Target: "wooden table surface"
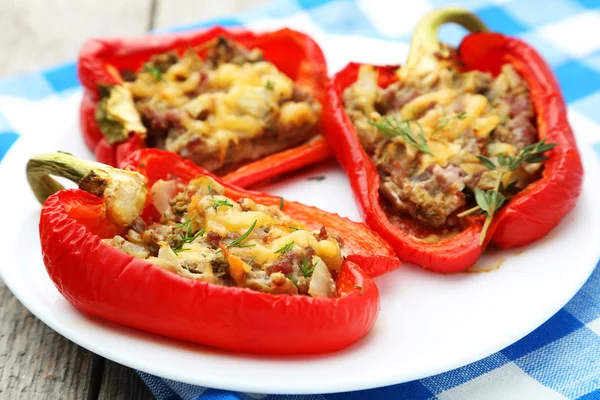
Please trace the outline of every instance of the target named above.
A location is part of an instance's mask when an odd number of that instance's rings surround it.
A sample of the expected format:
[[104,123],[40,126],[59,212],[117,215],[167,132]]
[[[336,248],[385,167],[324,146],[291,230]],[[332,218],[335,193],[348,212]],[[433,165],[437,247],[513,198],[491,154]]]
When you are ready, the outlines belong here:
[[[75,59],[80,46],[88,37],[112,35],[141,35],[149,29],[179,25],[213,17],[238,12],[261,3],[266,0],[93,0],[0,0],[0,48],[2,55],[0,66],[0,78],[12,74],[34,71],[57,63]],[[89,352],[56,333],[25,309],[0,280],[0,399],[151,399],[152,395],[134,371]]]

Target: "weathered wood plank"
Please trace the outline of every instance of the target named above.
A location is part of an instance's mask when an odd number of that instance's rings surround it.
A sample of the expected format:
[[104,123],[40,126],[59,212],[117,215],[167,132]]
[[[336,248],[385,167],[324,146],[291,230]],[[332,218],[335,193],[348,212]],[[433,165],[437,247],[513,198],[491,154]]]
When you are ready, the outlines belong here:
[[136,373],[132,369],[113,362],[109,360],[105,360],[104,367],[98,400],[148,400],[153,398],[153,395]]
[[158,0],[154,22],[154,26],[159,28],[186,24],[219,16],[225,15],[229,15],[240,12],[257,5],[266,3],[269,0],[229,0],[207,1],[169,0]]
[[0,5],[0,46],[3,56],[0,66],[0,76],[37,70],[56,63],[75,59],[80,45],[89,37],[111,35],[139,35],[147,30],[150,17],[150,7],[152,0],[87,0],[83,1],[61,0],[1,0]]
[[67,398],[80,399],[88,397],[93,354],[57,334],[25,309],[0,280],[0,398],[6,399],[21,398]]

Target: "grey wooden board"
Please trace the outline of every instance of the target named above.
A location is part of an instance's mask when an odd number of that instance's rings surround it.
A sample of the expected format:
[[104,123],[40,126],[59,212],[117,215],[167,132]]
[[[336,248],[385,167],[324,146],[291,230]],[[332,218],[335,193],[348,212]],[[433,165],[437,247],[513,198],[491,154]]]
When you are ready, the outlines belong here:
[[[264,0],[115,0],[0,0],[0,51],[2,55],[0,66],[0,77],[33,71],[75,59],[82,43],[89,37],[120,35],[131,36],[140,35],[154,27],[168,27],[239,12],[266,1]],[[139,377],[130,369],[95,355],[60,336],[27,311],[0,280],[0,399],[44,399],[48,398],[67,399],[99,398],[104,399],[148,399],[152,396]]]

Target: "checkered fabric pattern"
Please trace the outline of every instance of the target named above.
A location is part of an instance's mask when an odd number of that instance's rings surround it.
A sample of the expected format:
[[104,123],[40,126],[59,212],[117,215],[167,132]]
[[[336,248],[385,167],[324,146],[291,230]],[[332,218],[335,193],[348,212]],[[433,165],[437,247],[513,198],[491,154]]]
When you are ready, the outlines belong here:
[[[139,373],[158,399],[223,399],[310,400],[399,399],[600,399],[600,271],[598,267],[587,283],[567,305],[542,326],[520,341],[482,360],[452,371],[420,380],[388,387],[349,393],[305,396],[255,395],[234,393],[204,388]],[[569,106],[571,119],[591,128],[585,138],[600,153],[600,124],[600,0],[471,0],[459,2],[462,6],[472,9],[494,30],[520,37],[537,48],[553,68]],[[444,0],[412,1],[372,0],[277,0],[272,3],[241,14],[168,30],[177,31],[215,25],[232,26],[238,25],[262,29],[286,26],[316,34],[360,35],[408,42],[415,22],[430,9],[450,4]],[[23,132],[31,131],[31,121],[24,120],[13,110],[23,104],[44,102],[54,104],[55,100],[79,89],[74,63],[69,63],[44,71],[0,80],[0,160]],[[464,33],[460,28],[451,26],[442,28],[442,36],[445,41],[456,44]]]

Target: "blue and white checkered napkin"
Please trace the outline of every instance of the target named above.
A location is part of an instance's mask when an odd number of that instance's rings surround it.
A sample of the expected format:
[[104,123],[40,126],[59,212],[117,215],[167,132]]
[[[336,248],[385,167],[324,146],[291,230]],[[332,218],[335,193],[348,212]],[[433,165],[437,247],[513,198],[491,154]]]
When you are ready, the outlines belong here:
[[[252,396],[204,388],[172,381],[141,373],[140,375],[158,399],[208,399],[323,400],[387,399],[474,399],[600,399],[600,269],[598,267],[587,283],[567,305],[547,322],[525,338],[501,351],[482,360],[458,369],[432,377],[394,386],[350,393],[301,396]],[[600,0],[470,0],[459,3],[473,10],[494,30],[523,38],[539,50],[554,69],[570,107],[570,117],[591,124],[600,124]],[[180,30],[217,25],[231,26],[239,25],[257,28],[288,26],[317,34],[358,35],[391,39],[408,42],[415,22],[430,9],[449,4],[443,0],[414,1],[384,0],[278,0],[273,3],[242,14],[178,28]],[[79,86],[73,62],[49,70],[0,80],[0,98],[18,98],[22,101],[36,102],[60,95]],[[0,159],[26,129],[21,117],[12,112],[9,103],[2,101],[0,105]],[[462,35],[461,30],[449,28],[443,31],[443,39],[455,44]],[[596,151],[600,156],[600,137],[592,138]]]

